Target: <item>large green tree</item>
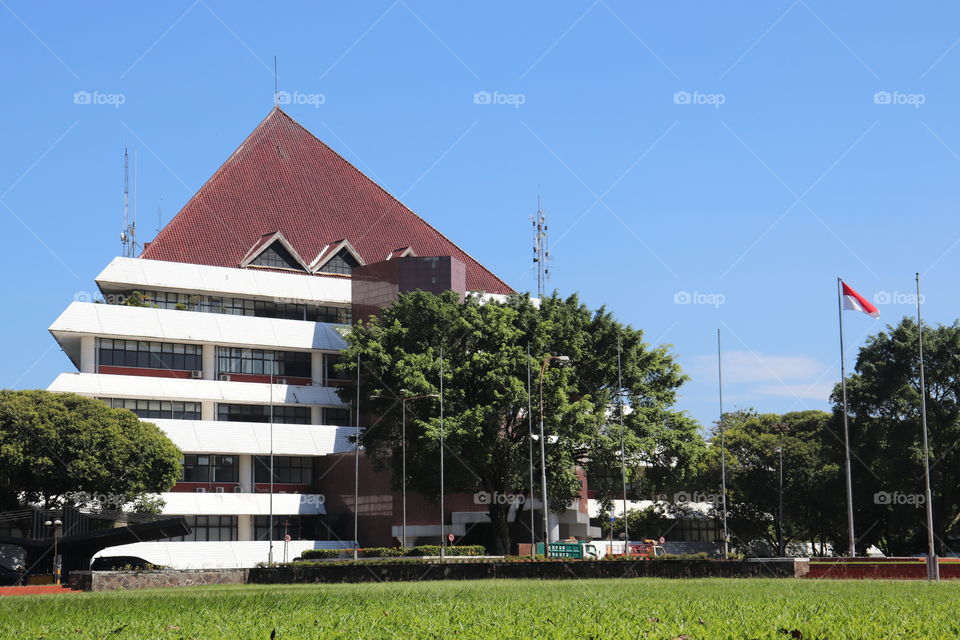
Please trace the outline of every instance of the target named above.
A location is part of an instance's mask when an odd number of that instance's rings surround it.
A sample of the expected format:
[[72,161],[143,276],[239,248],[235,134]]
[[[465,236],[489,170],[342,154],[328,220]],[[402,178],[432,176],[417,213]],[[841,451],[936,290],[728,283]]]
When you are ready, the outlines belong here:
[[[858,355],[854,372],[847,380],[858,546],[858,550],[874,543],[887,553],[900,555],[926,552],[927,534],[923,501],[924,485],[919,358],[918,349],[919,330],[915,321],[905,317],[900,323],[870,337]],[[960,516],[960,395],[960,322],[933,327],[924,326],[923,336],[934,515],[934,530],[939,551],[956,551],[950,539],[959,539],[957,521]],[[837,415],[842,409],[839,385],[833,395]]]
[[[759,414],[752,410],[740,410],[724,414],[722,423],[727,460],[727,500],[728,526],[734,547],[746,551],[760,542],[767,554],[777,548],[780,454],[782,446],[783,486],[783,530],[785,543],[812,542],[816,553],[825,553],[830,545],[843,537],[845,526],[840,440],[836,438],[833,415],[825,412],[809,410],[782,414]],[[696,490],[718,496],[721,483],[720,426],[714,425],[711,435],[711,446],[703,478]],[[719,520],[722,516],[721,502],[715,499],[710,515]]]
[[75,506],[116,508],[125,503],[142,499],[146,493],[166,491],[177,481],[180,471],[180,451],[155,424],[141,421],[129,410],[110,408],[98,400],[73,394],[58,394],[40,390],[14,391],[0,389],[0,511],[31,503],[42,507]]
[[[446,492],[484,492],[501,495],[529,495],[528,366],[532,376],[532,415],[535,432],[540,417],[538,380],[546,356],[568,355],[570,367],[547,362],[542,383],[550,509],[560,512],[581,490],[581,472],[596,464],[607,467],[619,457],[620,443],[615,399],[622,395],[631,411],[625,412],[626,446],[631,478],[681,477],[703,450],[695,422],[670,408],[685,377],[665,347],[646,345],[641,331],[620,324],[605,309],[591,311],[576,298],[546,297],[537,308],[526,296],[511,296],[506,302],[460,299],[452,292],[436,295],[420,291],[402,295],[378,317],[354,325],[347,338],[349,344],[341,369],[345,377],[354,375],[358,355],[362,361],[361,391],[365,411],[377,417],[362,435],[365,451],[378,466],[392,468],[394,487],[400,486],[401,412],[396,398],[440,393],[440,353],[442,348]],[[439,402],[428,398],[408,403],[407,450],[408,487],[433,498],[439,494]],[[507,519],[510,505],[492,501],[488,506],[493,535],[489,545],[501,553],[508,550],[511,537]],[[622,394],[617,382],[617,344],[622,356]],[[342,398],[353,403],[355,389],[343,389]],[[614,486],[600,486],[601,497],[611,497]]]

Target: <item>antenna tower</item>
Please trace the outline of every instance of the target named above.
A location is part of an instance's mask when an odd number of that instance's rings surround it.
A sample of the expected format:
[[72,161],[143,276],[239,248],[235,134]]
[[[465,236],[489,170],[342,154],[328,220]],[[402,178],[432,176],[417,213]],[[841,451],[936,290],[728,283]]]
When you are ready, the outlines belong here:
[[552,258],[548,246],[548,228],[545,213],[541,206],[540,197],[538,193],[536,216],[531,216],[534,232],[533,261],[537,270],[537,296],[542,299],[545,294],[546,281],[550,278],[550,271],[549,264]]
[[124,257],[134,257],[136,242],[136,220],[131,221],[129,215],[129,156],[127,148],[125,146],[124,155],[124,182],[123,205],[123,225],[120,237],[123,248],[123,253]]

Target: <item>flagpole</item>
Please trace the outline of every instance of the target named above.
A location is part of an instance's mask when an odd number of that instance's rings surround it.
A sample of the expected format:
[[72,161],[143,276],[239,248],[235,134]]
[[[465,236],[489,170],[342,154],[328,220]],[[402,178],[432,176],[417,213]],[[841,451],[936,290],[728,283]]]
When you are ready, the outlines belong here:
[[848,418],[848,411],[844,351],[844,344],[842,291],[843,281],[838,276],[837,280],[838,292],[838,309],[840,344],[841,378],[843,413],[843,420],[845,455],[845,465],[847,501],[848,539],[848,552],[851,557],[856,557],[854,523],[853,496]]
[[928,580],[940,581],[938,559],[935,550],[935,542],[933,526],[933,516],[930,472],[927,422],[924,362],[923,352],[922,325],[920,306],[920,286],[919,273],[916,273],[917,313],[920,374],[921,414],[925,473],[925,498],[928,535],[928,547],[927,566]]
[[719,400],[719,407],[720,413],[719,418],[721,457],[721,468],[723,527],[724,551],[724,559],[729,559],[729,541],[727,515],[726,459],[725,453],[725,431],[723,407],[721,346],[720,329],[718,326],[717,331],[718,380]]

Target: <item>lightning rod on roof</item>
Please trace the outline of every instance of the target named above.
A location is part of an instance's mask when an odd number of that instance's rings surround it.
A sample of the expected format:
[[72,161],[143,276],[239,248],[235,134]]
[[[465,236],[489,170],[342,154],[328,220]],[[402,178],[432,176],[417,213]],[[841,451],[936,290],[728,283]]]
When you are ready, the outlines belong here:
[[275,88],[274,95],[274,101],[275,107],[279,107],[279,93],[278,82],[277,61],[277,57],[275,54],[274,59],[274,82]]
[[548,228],[545,213],[541,206],[540,194],[538,188],[537,209],[535,216],[531,216],[534,232],[533,260],[537,271],[537,296],[542,299],[545,294],[546,281],[550,278],[549,264],[552,259],[548,247]]

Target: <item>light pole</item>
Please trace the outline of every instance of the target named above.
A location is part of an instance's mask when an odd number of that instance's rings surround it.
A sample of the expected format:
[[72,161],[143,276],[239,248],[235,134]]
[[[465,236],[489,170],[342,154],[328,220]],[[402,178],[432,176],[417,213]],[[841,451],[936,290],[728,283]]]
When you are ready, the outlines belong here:
[[[407,536],[407,500],[406,483],[407,479],[406,464],[406,448],[407,444],[406,429],[406,402],[414,400],[428,398],[440,398],[439,394],[421,394],[423,395],[405,396],[400,398],[402,410],[402,421],[401,444],[402,454],[401,458],[402,490],[402,524],[401,547],[406,546]],[[384,396],[370,396],[371,400],[375,400],[382,399]]]
[[444,382],[443,378],[444,370],[443,347],[441,346],[439,352],[440,365],[439,386],[440,420],[440,511],[441,520],[440,522],[441,544],[441,562],[445,562],[446,552],[445,520],[444,497],[444,407],[443,396]]
[[544,425],[544,414],[543,381],[545,371],[550,361],[555,360],[562,363],[569,363],[570,357],[563,355],[548,356],[543,357],[539,378],[539,397],[540,411],[539,420],[541,464],[541,489],[544,532],[545,555],[549,555],[548,546],[550,541],[549,526],[549,510],[547,484]]
[[529,472],[530,496],[528,506],[530,513],[530,524],[531,544],[530,553],[532,559],[535,555],[536,548],[535,525],[535,517],[533,507],[534,495],[535,491],[534,486],[533,445],[532,400],[532,395],[530,351],[530,346],[528,342],[526,350],[527,388],[527,406],[528,428],[529,435],[528,440]]
[[58,545],[61,528],[63,523],[59,518],[52,521],[47,519],[44,524],[48,527],[54,527],[54,541],[53,566],[55,579],[55,583],[60,586],[61,582],[60,568],[58,562]]
[[783,463],[783,434],[790,430],[785,424],[779,423],[773,427],[778,433],[778,443],[777,450],[779,457],[778,498],[778,514],[777,535],[778,557],[784,557],[785,553],[784,542],[784,533],[783,522],[784,518]]

